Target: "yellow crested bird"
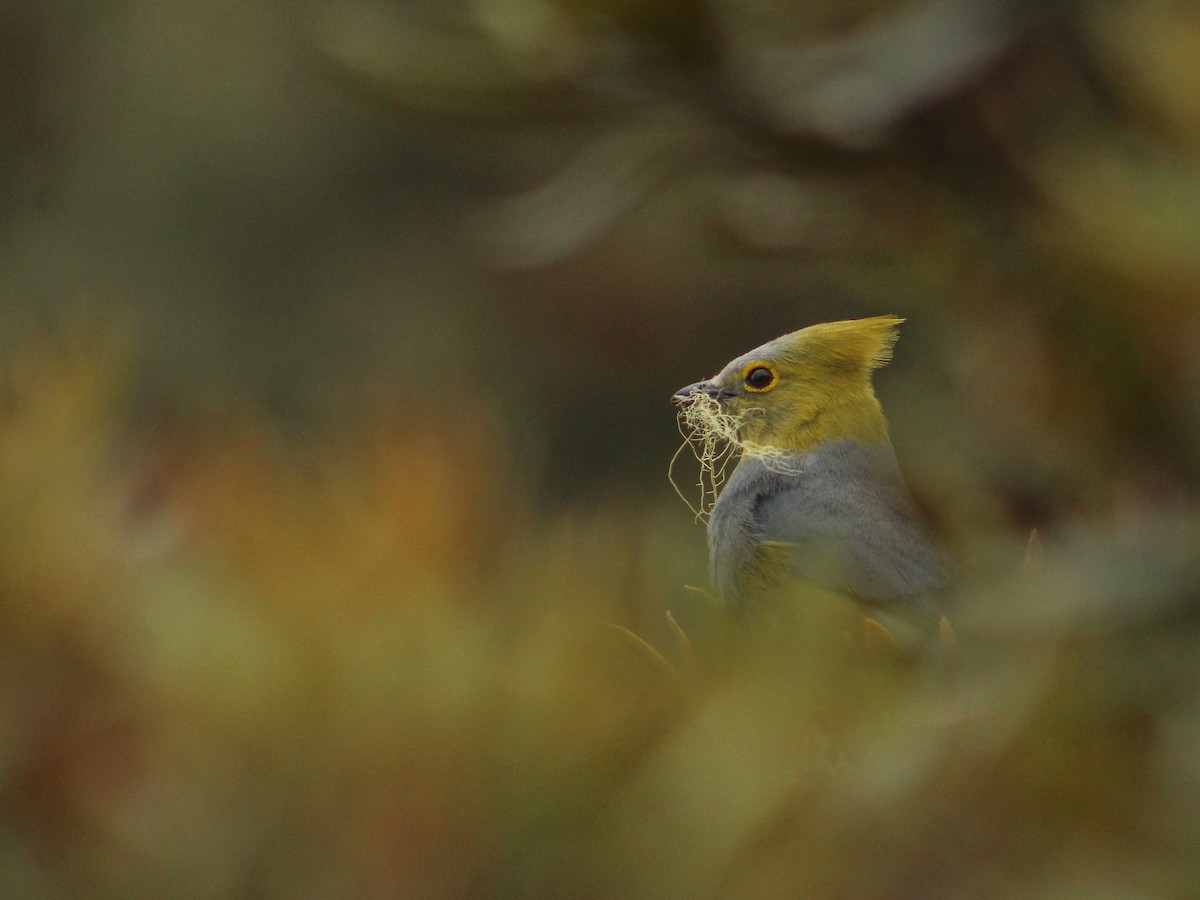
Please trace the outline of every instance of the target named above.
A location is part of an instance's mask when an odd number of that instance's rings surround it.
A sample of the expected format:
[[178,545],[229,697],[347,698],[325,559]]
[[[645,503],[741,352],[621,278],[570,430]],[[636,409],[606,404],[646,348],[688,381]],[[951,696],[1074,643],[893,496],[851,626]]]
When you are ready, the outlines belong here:
[[707,526],[712,581],[724,602],[737,608],[752,605],[757,597],[798,580],[854,597],[869,615],[909,621],[920,626],[936,625],[948,579],[948,562],[924,529],[900,472],[889,437],[888,426],[871,384],[872,371],[889,362],[901,317],[879,317],[819,324],[780,337],[730,361],[716,376],[683,388],[673,396],[686,424],[711,440],[714,434],[735,444],[741,451],[739,462],[713,505]]

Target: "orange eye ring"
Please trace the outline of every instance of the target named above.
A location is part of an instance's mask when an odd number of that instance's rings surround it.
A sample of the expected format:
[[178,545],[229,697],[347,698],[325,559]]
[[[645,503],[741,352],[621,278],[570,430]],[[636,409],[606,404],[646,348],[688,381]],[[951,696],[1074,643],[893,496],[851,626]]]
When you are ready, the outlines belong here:
[[756,393],[764,393],[774,388],[778,383],[778,374],[772,366],[762,362],[755,362],[746,366],[743,371],[743,382],[747,390]]

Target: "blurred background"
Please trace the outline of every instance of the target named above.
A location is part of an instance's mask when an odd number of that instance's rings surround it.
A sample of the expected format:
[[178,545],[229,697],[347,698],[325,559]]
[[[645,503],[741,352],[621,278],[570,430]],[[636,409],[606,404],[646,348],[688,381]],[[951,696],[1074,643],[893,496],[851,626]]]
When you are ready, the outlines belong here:
[[[1193,897],[1200,882],[1200,622],[1200,9],[1185,0],[669,0],[320,0],[8,1],[0,7],[0,886],[5,896]],[[921,504],[962,566],[953,686],[932,687],[892,659],[847,659],[842,619],[819,612],[754,651],[699,663],[690,638],[709,628],[703,528],[670,488],[666,466],[680,442],[668,396],[763,341],[814,322],[884,313],[907,317],[894,362],[875,378],[902,465]],[[673,475],[687,493],[697,474],[685,456]]]

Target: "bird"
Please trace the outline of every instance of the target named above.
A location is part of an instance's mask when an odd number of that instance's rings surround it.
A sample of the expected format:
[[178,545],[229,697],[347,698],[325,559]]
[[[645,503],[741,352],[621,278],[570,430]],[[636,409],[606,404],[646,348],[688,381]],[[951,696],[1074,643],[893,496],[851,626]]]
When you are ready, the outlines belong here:
[[943,616],[951,570],[949,559],[932,538],[904,481],[889,435],[888,424],[871,382],[873,373],[891,359],[902,317],[886,315],[816,324],[782,336],[733,359],[717,375],[681,388],[672,398],[689,424],[717,429],[740,448],[740,459],[711,507],[707,529],[711,581],[720,599],[733,610],[748,610],[772,593],[799,583],[851,597],[867,617],[880,621],[906,620],[924,631]]

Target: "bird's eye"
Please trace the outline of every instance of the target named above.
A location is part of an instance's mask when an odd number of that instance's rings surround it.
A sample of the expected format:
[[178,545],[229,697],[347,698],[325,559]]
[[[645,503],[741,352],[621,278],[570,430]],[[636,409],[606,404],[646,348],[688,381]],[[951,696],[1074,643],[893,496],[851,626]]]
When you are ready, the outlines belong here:
[[763,391],[767,390],[773,386],[776,380],[776,376],[773,370],[765,366],[756,366],[751,368],[746,372],[744,380],[748,388],[755,391]]

